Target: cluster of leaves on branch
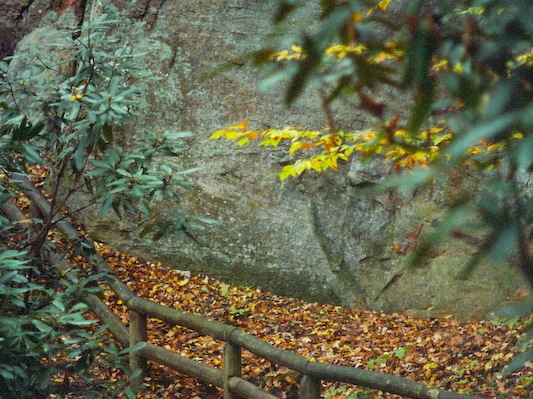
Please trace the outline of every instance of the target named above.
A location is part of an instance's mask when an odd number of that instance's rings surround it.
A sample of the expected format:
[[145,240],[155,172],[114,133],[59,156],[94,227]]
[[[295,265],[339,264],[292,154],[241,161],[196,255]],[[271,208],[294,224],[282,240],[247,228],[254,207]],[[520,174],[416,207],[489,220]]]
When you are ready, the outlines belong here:
[[[410,135],[403,129],[393,130],[394,121],[387,127],[386,134],[373,129],[366,131],[346,132],[340,131],[308,131],[292,127],[286,127],[282,129],[270,129],[262,131],[254,130],[246,130],[250,121],[244,121],[226,129],[219,130],[211,135],[212,140],[224,137],[228,140],[236,140],[239,146],[245,145],[250,139],[263,138],[259,145],[276,147],[281,143],[286,141],[289,145],[288,153],[292,155],[299,151],[305,150],[311,153],[307,156],[296,157],[295,162],[284,166],[279,174],[279,178],[283,180],[289,177],[297,177],[307,170],[312,170],[319,172],[329,169],[338,171],[339,161],[348,161],[353,152],[360,153],[363,160],[383,153],[385,162],[392,160],[395,168],[410,169],[417,167],[426,168],[436,161],[454,136],[449,130],[443,127],[433,127],[419,132],[416,136]],[[489,170],[501,165],[500,157],[506,146],[505,142],[492,143],[483,140],[467,150],[469,157],[463,163],[476,167],[483,167]],[[489,152],[491,156],[490,162],[481,163],[480,158]],[[517,132],[510,137],[514,140],[519,140],[524,137],[522,133]]]
[[103,277],[100,273],[83,277],[73,270],[59,270],[47,268],[43,262],[30,257],[26,251],[12,248],[23,248],[24,234],[5,219],[0,219],[0,235],[2,239],[0,252],[0,398],[5,399],[17,397],[23,399],[50,398],[112,398],[126,394],[130,399],[136,396],[125,375],[135,376],[128,366],[130,350],[120,350],[114,343],[109,341],[106,329],[87,317],[88,307],[82,301],[86,295],[101,292],[96,282]]
[[[224,137],[228,140],[236,140],[240,147],[251,139],[262,138],[260,145],[277,147],[281,142],[288,142],[290,155],[299,150],[310,150],[309,154],[294,156],[294,163],[285,166],[279,175],[282,180],[290,176],[297,177],[306,170],[322,171],[328,169],[338,170],[338,160],[347,161],[354,151],[360,153],[364,159],[377,154],[384,154],[385,161],[393,160],[396,168],[428,167],[442,155],[449,160],[451,154],[444,150],[458,135],[445,119],[470,108],[477,110],[488,106],[489,93],[484,92],[498,80],[491,68],[479,72],[478,65],[472,65],[471,54],[462,54],[467,43],[453,43],[456,47],[453,52],[444,48],[440,51],[411,43],[406,47],[400,32],[395,32],[396,38],[377,43],[366,44],[361,36],[364,24],[385,18],[390,0],[380,2],[366,12],[356,11],[346,20],[343,29],[350,31],[342,38],[346,42],[325,45],[322,55],[310,53],[314,44],[306,36],[307,46],[293,46],[289,49],[268,54],[268,58],[280,62],[300,64],[287,93],[287,101],[291,103],[300,92],[293,89],[305,83],[304,63],[314,57],[321,57],[312,63],[318,63],[314,85],[318,87],[327,117],[328,128],[322,131],[288,127],[282,129],[248,130],[248,121],[214,132],[212,139]],[[528,167],[524,148],[531,144],[528,139],[524,144],[515,141],[525,138],[523,132],[517,127],[499,140],[481,136],[459,156],[466,157],[463,162],[479,168],[491,169],[500,165],[508,147],[519,147],[524,169]],[[382,120],[368,130],[346,132],[337,129],[329,104],[334,98],[356,96],[359,100],[358,108]],[[407,88],[410,81],[414,79],[413,74],[423,80],[430,87],[416,87],[415,106],[409,119],[404,120],[382,100],[376,99],[380,84]],[[529,48],[522,46],[509,56],[501,75],[508,78],[533,67],[533,51]],[[485,16],[486,8],[472,7],[465,10],[453,10],[459,20],[464,15]],[[413,34],[430,34],[423,29],[439,29],[439,25],[420,28],[412,14],[408,20]],[[485,79],[483,83],[489,87],[474,87],[474,81]],[[503,13],[518,11],[510,6],[497,11]],[[408,65],[403,78],[398,73],[407,61]],[[477,21],[468,19],[470,29],[476,28]],[[424,59],[418,60],[412,52],[420,52]],[[413,70],[416,61],[425,61]],[[446,96],[451,92],[456,98]],[[437,40],[437,36],[425,39]],[[475,40],[471,37],[462,40]],[[526,86],[527,80],[520,83]],[[411,93],[404,93],[407,98]]]
[[66,211],[65,204],[76,194],[83,193],[85,199],[78,209],[70,209],[73,214],[90,206],[99,205],[101,215],[105,216],[111,208],[119,216],[126,214],[137,216],[143,221],[144,234],[153,233],[156,239],[169,232],[184,233],[201,224],[184,212],[166,214],[164,225],[154,220],[152,212],[152,202],[166,198],[179,207],[178,189],[190,186],[187,176],[193,169],[176,172],[164,161],[165,157],[176,155],[182,145],[182,138],[192,135],[188,132],[168,133],[137,132],[137,142],[122,146],[117,136],[134,123],[141,92],[131,83],[138,79],[152,79],[143,69],[140,60],[143,54],[134,54],[128,46],[117,48],[115,40],[108,35],[108,30],[115,22],[102,15],[76,32],[65,31],[49,33],[48,45],[30,45],[28,51],[21,52],[0,64],[0,166],[3,172],[0,188],[3,200],[9,197],[16,197],[16,182],[9,180],[10,172],[29,173],[26,165],[45,165],[48,171],[47,184],[53,207],[49,215],[43,215],[44,225],[49,228],[54,215],[61,211]]

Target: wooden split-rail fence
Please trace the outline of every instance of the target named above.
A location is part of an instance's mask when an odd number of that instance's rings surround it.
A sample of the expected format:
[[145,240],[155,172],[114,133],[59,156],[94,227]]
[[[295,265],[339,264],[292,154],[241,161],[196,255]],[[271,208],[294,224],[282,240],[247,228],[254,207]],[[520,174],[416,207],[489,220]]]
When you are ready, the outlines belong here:
[[[97,295],[89,294],[84,300],[101,321],[109,326],[109,330],[125,348],[141,342],[147,343],[131,354],[130,363],[133,370],[142,369],[141,375],[134,382],[141,383],[147,372],[147,360],[160,364],[209,384],[222,388],[224,393],[224,399],[272,399],[279,398],[246,380],[241,375],[242,366],[241,351],[246,350],[277,365],[284,366],[301,374],[298,393],[300,399],[317,399],[321,397],[321,381],[333,381],[357,385],[416,399],[474,399],[474,396],[434,388],[400,377],[357,368],[310,361],[303,357],[289,351],[277,348],[235,327],[197,315],[170,308],[137,296],[115,275],[103,258],[92,251],[87,256],[90,263],[94,265],[107,276],[105,282],[123,302],[129,311],[129,326],[124,325],[120,318]],[[158,319],[174,325],[189,328],[199,333],[225,342],[223,352],[223,368],[219,369],[188,358],[168,349],[147,342],[147,317]],[[50,204],[35,186],[22,175],[14,174],[10,177],[15,180],[33,204],[45,214],[50,213]],[[22,220],[26,218],[14,203],[6,202],[0,208],[6,216],[13,220]],[[76,229],[63,219],[55,224],[69,239],[79,243]],[[45,255],[52,264],[61,269],[73,269],[71,265],[59,254],[48,251]]]

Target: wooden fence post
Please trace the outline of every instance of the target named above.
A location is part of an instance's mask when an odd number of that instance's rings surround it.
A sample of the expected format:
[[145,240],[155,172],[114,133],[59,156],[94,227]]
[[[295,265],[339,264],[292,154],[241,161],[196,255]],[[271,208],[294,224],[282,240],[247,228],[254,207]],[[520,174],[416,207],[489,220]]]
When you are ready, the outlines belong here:
[[223,372],[224,394],[224,399],[238,399],[240,397],[230,391],[229,382],[230,377],[241,377],[242,370],[241,359],[241,349],[240,347],[229,342],[226,342],[224,346],[223,355],[224,353]]
[[[129,343],[130,347],[141,341],[147,342],[147,329],[146,316],[134,310],[129,310]],[[138,356],[137,356],[135,352],[130,353],[130,366],[132,371],[141,370],[141,374],[132,381],[132,385],[142,385],[143,382],[148,370],[147,365],[147,361],[145,358]]]
[[321,385],[320,380],[314,378],[307,375],[303,375],[300,382],[299,399],[320,399],[321,389]]

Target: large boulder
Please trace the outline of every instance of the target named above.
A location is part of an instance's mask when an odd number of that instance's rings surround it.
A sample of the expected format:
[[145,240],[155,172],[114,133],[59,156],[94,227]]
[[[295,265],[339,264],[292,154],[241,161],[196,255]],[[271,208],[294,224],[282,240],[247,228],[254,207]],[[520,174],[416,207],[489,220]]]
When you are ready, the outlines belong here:
[[85,13],[86,0],[64,0],[58,1],[36,0],[3,0],[0,3],[0,60],[12,54],[18,41],[27,34],[36,28],[43,27],[54,27],[59,28],[74,27],[78,26],[81,22]]
[[[200,0],[179,1],[145,0],[126,2],[116,1],[104,11],[127,14],[127,22],[116,28],[115,35],[134,52],[148,52],[142,62],[160,80],[141,82],[145,94],[141,119],[134,128],[136,134],[142,134],[143,129],[193,131],[197,135],[188,141],[185,154],[172,161],[178,169],[199,165],[203,169],[194,176],[196,187],[183,195],[184,205],[194,213],[220,220],[223,224],[195,233],[195,240],[164,239],[156,243],[138,237],[126,221],[96,219],[89,213],[83,218],[89,231],[98,239],[125,250],[179,269],[208,274],[229,282],[262,287],[276,293],[347,306],[362,304],[370,308],[391,311],[411,310],[415,314],[433,307],[432,314],[454,314],[461,317],[481,317],[500,303],[522,283],[520,277],[510,265],[484,262],[465,277],[461,272],[474,250],[475,237],[461,236],[451,239],[421,266],[406,268],[405,257],[415,249],[417,237],[422,237],[443,218],[445,204],[454,188],[454,181],[443,182],[411,196],[390,191],[376,193],[372,191],[390,170],[380,159],[366,164],[355,158],[337,173],[309,174],[297,179],[280,182],[274,175],[287,160],[286,150],[266,150],[253,145],[239,148],[230,143],[209,141],[209,136],[217,129],[247,119],[257,128],[292,125],[319,128],[327,125],[316,94],[309,90],[291,109],[283,105],[282,84],[265,94],[257,89],[261,75],[251,63],[245,61],[224,72],[213,74],[215,69],[245,52],[259,47],[270,35],[272,10],[268,2],[256,0],[228,0],[223,2]],[[339,125],[346,129],[363,128],[373,121],[355,106],[336,109]],[[317,11],[310,6],[292,17],[288,23],[305,29]],[[378,93],[397,103],[401,112],[403,99],[386,93]],[[89,13],[102,11],[92,3]]]

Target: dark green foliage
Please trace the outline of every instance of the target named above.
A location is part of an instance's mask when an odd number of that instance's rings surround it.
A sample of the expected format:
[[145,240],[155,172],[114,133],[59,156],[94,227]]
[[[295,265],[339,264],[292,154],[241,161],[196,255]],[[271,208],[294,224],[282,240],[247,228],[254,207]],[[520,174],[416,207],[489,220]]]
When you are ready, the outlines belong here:
[[[460,227],[463,219],[452,216],[466,212],[479,213],[479,227],[489,228],[480,255],[491,254],[499,260],[516,257],[525,276],[533,287],[533,260],[527,248],[533,237],[533,201],[526,182],[533,166],[533,59],[531,52],[533,40],[533,7],[525,0],[502,1],[496,0],[455,2],[434,1],[381,2],[381,8],[395,7],[394,21],[387,21],[387,11],[381,12],[374,2],[352,0],[344,2],[319,2],[323,10],[316,29],[304,33],[299,40],[303,45],[303,57],[297,70],[289,63],[285,74],[292,78],[287,86],[286,101],[291,105],[306,88],[318,88],[329,101],[360,97],[361,110],[383,119],[381,129],[387,132],[389,120],[398,113],[383,103],[373,103],[367,100],[373,90],[388,86],[398,89],[411,103],[409,118],[393,120],[395,129],[404,129],[414,137],[428,126],[446,123],[453,133],[453,138],[432,169],[421,171],[418,177],[410,172],[394,180],[394,184],[412,189],[447,175],[460,167],[465,159],[479,167],[473,171],[488,175],[481,188],[484,197],[460,196],[452,205],[451,216],[423,248],[429,249]],[[335,44],[362,45],[367,49],[363,54],[352,53],[334,64],[323,50]],[[401,55],[385,67],[373,61],[372,56],[382,51],[390,53],[391,45]],[[466,152],[480,142],[499,144],[504,151],[488,151],[475,156]],[[294,7],[287,8],[288,2],[281,2],[278,14],[286,16]],[[495,164],[502,167],[488,174],[483,168]],[[437,60],[447,65],[441,68],[431,68]],[[368,15],[369,6],[375,7]]]
[[[4,173],[17,172],[29,173],[26,168],[29,164],[45,165],[48,169],[47,184],[57,206],[52,213],[57,213],[76,193],[86,193],[85,200],[80,209],[99,204],[102,216],[112,208],[119,217],[129,215],[131,220],[140,217],[143,224],[154,224],[151,205],[153,201],[165,198],[170,201],[167,214],[161,215],[166,221],[176,220],[168,231],[184,234],[193,226],[197,228],[208,220],[181,215],[175,220],[172,216],[179,207],[178,188],[191,186],[186,176],[194,170],[174,171],[165,160],[178,154],[183,139],[192,134],[184,132],[155,134],[144,132],[134,135],[143,139],[126,146],[117,140],[116,134],[124,125],[134,123],[140,94],[133,84],[136,79],[153,79],[144,71],[140,61],[143,54],[132,54],[130,49],[116,46],[113,39],[106,34],[114,22],[101,15],[72,36],[72,32],[49,32],[48,44],[38,48],[31,44],[29,51],[20,53],[10,59],[11,67],[5,62],[0,63],[0,164]],[[14,183],[3,178],[0,183],[5,191]],[[46,215],[45,226],[49,227],[53,215]]]
[[[17,176],[32,177],[33,172],[46,181],[52,208],[21,230],[21,224],[16,229],[1,216],[3,244],[0,248],[0,398],[47,398],[51,392],[58,399],[69,393],[69,397],[99,398],[120,396],[137,397],[127,378],[115,378],[130,372],[126,364],[128,353],[139,347],[120,350],[107,342],[104,327],[93,333],[86,328],[94,322],[86,318],[87,307],[83,302],[84,296],[99,291],[97,282],[106,276],[100,274],[78,275],[74,270],[60,273],[42,260],[42,250],[52,250],[46,236],[59,220],[92,206],[99,207],[102,216],[111,210],[141,227],[143,236],[152,232],[154,240],[173,233],[184,235],[192,228],[198,228],[211,220],[191,216],[179,208],[178,189],[191,186],[187,178],[193,170],[175,171],[164,159],[177,155],[182,142],[190,133],[141,133],[142,140],[127,146],[120,143],[115,136],[134,122],[141,93],[132,84],[137,79],[152,79],[144,72],[140,60],[143,54],[132,54],[129,48],[116,45],[108,30],[115,22],[102,15],[74,32],[48,30],[38,41],[0,65],[0,204],[19,196]],[[167,214],[160,215],[165,222],[158,222],[152,213],[152,202],[168,200]],[[65,205],[74,197],[83,198],[83,202],[71,210]],[[81,245],[74,250],[83,253],[89,249]],[[101,379],[106,370],[111,378]]]
[[16,398],[27,399],[47,398],[53,392],[58,398],[81,387],[83,398],[114,397],[120,393],[133,393],[131,387],[127,387],[127,380],[103,381],[92,373],[93,369],[101,370],[107,368],[129,372],[127,355],[106,342],[105,327],[93,333],[87,332],[86,326],[95,322],[84,317],[88,307],[81,301],[85,295],[99,291],[93,282],[103,276],[95,275],[80,279],[73,270],[62,276],[55,271],[43,271],[23,252],[1,248],[0,255],[0,399]]
[[[374,128],[393,144],[398,144],[389,128],[402,129],[413,138],[428,127],[446,125],[454,135],[432,167],[422,170],[411,170],[387,181],[385,186],[411,191],[431,183],[436,179],[449,179],[455,172],[464,174],[463,163],[476,166],[467,173],[480,176],[479,194],[472,196],[469,190],[461,191],[450,203],[450,213],[420,247],[412,260],[417,263],[450,235],[469,229],[484,232],[477,253],[463,273],[466,278],[477,262],[489,256],[498,261],[516,262],[526,280],[533,288],[533,199],[530,183],[533,166],[533,47],[533,8],[529,0],[422,1],[377,1],[349,0],[345,1],[319,1],[322,12],[319,18],[308,25],[317,27],[302,33],[296,43],[303,46],[302,59],[297,70],[291,62],[266,81],[272,83],[288,78],[285,101],[290,106],[305,90],[316,89],[328,102],[347,100],[348,104],[360,103],[359,112],[367,112],[380,119]],[[408,105],[409,117],[394,119],[399,113],[385,102],[372,101],[373,94],[391,88],[395,89]],[[365,47],[364,54],[351,53],[333,63],[324,50],[337,44]],[[283,21],[297,6],[296,2],[279,1],[275,22]],[[371,57],[382,52],[390,52],[392,47],[400,55],[392,61],[376,64]],[[481,142],[490,150],[478,154],[467,152]],[[530,348],[510,368],[532,359]],[[329,129],[334,130],[331,112],[327,104]],[[476,221],[466,226],[465,219],[477,215]],[[489,149],[492,144],[499,146],[497,151]],[[442,62],[443,67],[434,67],[435,62]]]

